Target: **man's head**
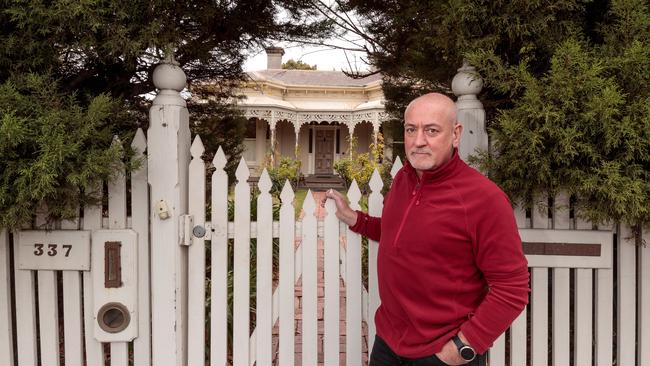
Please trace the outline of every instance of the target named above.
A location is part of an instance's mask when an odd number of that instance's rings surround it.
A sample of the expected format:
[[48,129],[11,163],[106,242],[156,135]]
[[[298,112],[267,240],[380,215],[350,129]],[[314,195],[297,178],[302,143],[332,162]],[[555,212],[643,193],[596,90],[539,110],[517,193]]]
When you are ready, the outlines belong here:
[[420,176],[424,170],[430,170],[441,166],[452,158],[454,148],[459,145],[462,128],[456,118],[456,107],[454,102],[445,95],[437,93],[429,93],[415,99],[407,106],[404,116],[404,137],[407,159]]

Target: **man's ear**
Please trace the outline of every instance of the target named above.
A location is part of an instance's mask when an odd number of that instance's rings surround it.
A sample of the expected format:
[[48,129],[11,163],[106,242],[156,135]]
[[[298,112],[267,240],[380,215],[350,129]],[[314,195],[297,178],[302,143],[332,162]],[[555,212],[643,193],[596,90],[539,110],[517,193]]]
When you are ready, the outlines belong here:
[[458,148],[460,141],[462,133],[463,127],[460,123],[456,122],[454,125],[452,132],[452,145],[454,148]]

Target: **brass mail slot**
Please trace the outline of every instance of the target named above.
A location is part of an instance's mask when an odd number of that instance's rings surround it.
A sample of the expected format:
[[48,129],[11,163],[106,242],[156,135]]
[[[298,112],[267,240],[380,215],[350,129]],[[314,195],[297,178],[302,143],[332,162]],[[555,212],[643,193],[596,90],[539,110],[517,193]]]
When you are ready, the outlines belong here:
[[117,241],[107,241],[105,244],[105,271],[104,275],[105,281],[105,288],[118,288],[122,286],[121,269],[121,242]]

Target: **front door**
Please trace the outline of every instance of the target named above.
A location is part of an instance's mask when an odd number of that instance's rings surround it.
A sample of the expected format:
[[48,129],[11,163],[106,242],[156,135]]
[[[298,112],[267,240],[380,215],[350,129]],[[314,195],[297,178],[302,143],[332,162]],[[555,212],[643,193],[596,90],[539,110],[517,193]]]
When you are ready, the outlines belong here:
[[315,174],[333,174],[333,158],[334,136],[334,129],[317,129],[315,136]]

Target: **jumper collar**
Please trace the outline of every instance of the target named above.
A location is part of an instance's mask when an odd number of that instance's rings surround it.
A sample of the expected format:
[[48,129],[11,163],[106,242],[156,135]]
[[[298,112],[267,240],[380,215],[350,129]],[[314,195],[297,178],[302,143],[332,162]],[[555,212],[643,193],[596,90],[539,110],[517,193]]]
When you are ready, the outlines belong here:
[[441,166],[434,169],[428,170],[423,171],[421,178],[418,178],[416,171],[407,159],[404,165],[404,167],[408,173],[413,175],[417,180],[423,183],[441,181],[453,175],[457,168],[460,164],[461,160],[459,156],[457,148],[455,147],[451,158]]

